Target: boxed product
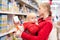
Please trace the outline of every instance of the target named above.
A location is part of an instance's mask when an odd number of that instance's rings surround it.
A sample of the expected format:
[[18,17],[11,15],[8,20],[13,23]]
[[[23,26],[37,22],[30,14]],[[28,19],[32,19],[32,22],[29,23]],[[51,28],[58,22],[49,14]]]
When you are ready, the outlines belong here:
[[8,30],[6,28],[7,26],[7,15],[0,15],[0,33],[4,33]]
[[13,12],[13,5],[10,1],[9,3],[9,11],[12,12]]
[[7,5],[8,1],[9,0],[0,0],[0,4],[2,4]]
[[2,4],[2,0],[0,0],[0,4]]
[[7,15],[2,15],[1,13],[0,18],[0,20],[3,21],[7,21]]
[[0,10],[3,11],[8,11],[8,6],[3,4],[0,4]]
[[7,11],[8,9],[8,0],[0,0],[0,10],[3,11]]
[[3,26],[0,26],[1,27],[0,30],[0,34],[7,32],[7,25],[5,26],[1,25]]
[[7,32],[7,31],[6,27],[8,26],[4,26],[3,28],[2,26],[1,33],[3,33]]
[[9,10],[10,12],[14,12],[19,13],[19,8],[16,3],[17,2],[12,2],[14,3],[9,3]]
[[9,0],[2,0],[2,4],[7,5],[8,1]]
[[19,8],[16,3],[15,1],[13,4],[13,12],[15,12],[19,13]]
[[7,15],[0,15],[0,24],[3,25],[3,24],[6,25],[7,23]]

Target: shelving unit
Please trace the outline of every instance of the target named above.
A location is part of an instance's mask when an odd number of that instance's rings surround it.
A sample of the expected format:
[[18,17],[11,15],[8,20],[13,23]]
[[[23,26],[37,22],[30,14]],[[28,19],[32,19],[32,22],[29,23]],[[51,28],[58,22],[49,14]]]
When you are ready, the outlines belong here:
[[21,2],[22,2],[27,5],[28,5],[33,8],[37,10],[38,10],[38,7],[35,6],[31,4],[27,1],[21,0],[17,0]]
[[10,12],[5,12],[7,11],[3,12],[5,11],[0,11],[0,14],[8,14],[19,15],[28,15],[26,13],[22,13]]
[[[37,2],[30,3],[30,0],[26,0],[27,1],[23,0],[16,0],[17,4],[18,2],[20,6],[20,3],[22,6],[23,4],[22,9],[25,4],[25,6],[28,11],[30,8],[30,12],[32,10],[33,11],[37,11],[34,13],[38,12],[38,6]],[[32,4],[35,3],[37,4]],[[32,1],[34,0],[31,0]],[[28,8],[29,9],[27,9],[27,8]]]
[[[24,15],[22,16],[26,15],[24,16],[28,15],[23,13],[18,13],[8,12],[0,11],[0,16],[1,14],[4,15]],[[0,33],[0,37],[3,36],[4,36],[11,33],[15,31],[15,28],[14,28],[9,31],[5,33],[1,34]]]
[[[6,9],[2,11],[2,10],[0,10],[0,16],[2,14],[2,15],[7,15],[8,16],[8,20],[13,22],[12,20],[13,20],[13,16],[18,16],[19,17],[20,16],[22,18],[25,16],[26,17],[27,15],[29,15],[29,11],[31,12],[31,11],[33,12],[36,13],[37,16],[39,16],[37,13],[38,12],[38,4],[43,3],[43,2],[48,2],[49,3],[49,0],[46,1],[46,0],[40,0],[40,2],[36,0],[15,0],[15,2],[10,2],[10,1],[12,1],[12,0],[6,0],[6,3],[4,4],[1,3],[0,7],[2,5],[4,5],[3,7],[3,9]],[[0,38],[2,38],[3,36],[6,36],[7,34],[13,33],[17,29],[13,28],[4,33],[3,33],[0,34]],[[60,4],[60,1],[52,1],[52,5],[51,6],[52,9],[54,9],[53,11],[55,10],[56,7],[58,7],[59,4]],[[23,6],[24,6],[26,9],[29,10],[29,11],[26,11],[26,13],[24,12],[24,9]],[[33,2],[31,4],[30,1],[34,1],[36,4],[35,4]],[[17,13],[16,10],[13,8],[18,7],[16,8],[18,11]],[[22,8],[18,6],[21,6],[22,5]],[[4,6],[8,6],[5,8]],[[56,27],[60,29],[60,27]],[[53,25],[56,25],[56,24],[53,24]],[[3,0],[4,1],[3,3],[5,2],[4,0]],[[8,4],[7,2],[9,2]],[[7,5],[5,5],[7,3]],[[1,7],[0,9],[2,9]],[[23,10],[21,10],[23,8]],[[9,10],[10,7],[10,10]],[[16,3],[14,4],[14,3]],[[10,6],[10,5],[12,5]],[[5,11],[5,10],[7,10]],[[13,26],[13,27],[15,27]],[[37,1],[37,2],[36,1]],[[38,3],[37,3],[38,2]],[[10,3],[10,4],[9,4]],[[15,5],[15,6],[14,5]],[[24,5],[25,5],[25,6]],[[14,6],[14,7],[13,7]],[[21,8],[21,9],[20,8]],[[8,9],[8,10],[7,9]],[[11,11],[10,11],[11,10]],[[12,24],[13,25],[13,24]],[[9,26],[10,27],[10,26]],[[59,35],[60,35],[60,34]],[[1,39],[0,40],[1,40]]]
[[0,33],[0,37],[4,36],[11,33],[15,31],[16,29],[15,28],[13,29],[8,32],[1,34]]
[[[28,15],[28,13],[24,13],[24,12],[22,12],[19,10],[19,12],[12,12],[14,10],[10,9],[10,10],[12,10],[12,11],[9,11],[9,10],[8,11],[2,11],[0,10],[0,16],[2,14],[2,15],[8,15],[9,17],[8,17],[8,20],[11,20],[11,21],[14,20],[12,19],[13,18],[13,16],[22,16],[23,17]],[[20,7],[20,3],[24,3],[22,5],[24,5],[27,6],[31,10],[34,11],[34,10],[38,10],[38,8],[37,5],[35,6],[28,2],[26,2],[25,0],[16,0],[16,2],[18,2]],[[9,34],[13,32],[17,29],[13,28],[7,32],[0,34],[1,39],[3,36],[6,36],[7,34]],[[10,0],[9,0],[10,1]],[[31,0],[32,1],[32,0]],[[12,5],[12,4],[11,4]],[[31,9],[30,8],[31,8]],[[33,9],[33,10],[32,9]],[[36,11],[37,12],[37,11]]]

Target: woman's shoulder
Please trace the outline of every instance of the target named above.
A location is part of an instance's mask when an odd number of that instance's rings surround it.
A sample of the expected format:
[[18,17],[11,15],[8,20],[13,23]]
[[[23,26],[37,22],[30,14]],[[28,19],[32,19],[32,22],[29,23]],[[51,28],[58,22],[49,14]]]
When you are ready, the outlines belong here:
[[53,26],[53,24],[51,20],[47,20],[45,25],[48,27],[49,25],[51,29]]
[[46,23],[52,24],[52,20],[46,20]]

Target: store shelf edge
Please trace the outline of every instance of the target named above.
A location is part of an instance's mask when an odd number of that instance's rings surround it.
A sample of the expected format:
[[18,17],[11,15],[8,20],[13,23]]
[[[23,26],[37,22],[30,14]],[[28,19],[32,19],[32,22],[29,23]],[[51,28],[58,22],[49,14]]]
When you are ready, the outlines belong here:
[[22,13],[10,12],[0,11],[0,14],[9,14],[20,15],[28,15],[26,13]]
[[13,29],[8,32],[1,34],[0,33],[0,37],[4,36],[15,31],[15,28]]

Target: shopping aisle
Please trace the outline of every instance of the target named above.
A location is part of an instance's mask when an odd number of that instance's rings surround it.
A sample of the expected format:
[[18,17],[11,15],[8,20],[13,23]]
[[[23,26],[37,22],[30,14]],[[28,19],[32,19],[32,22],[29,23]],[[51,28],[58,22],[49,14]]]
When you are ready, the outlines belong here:
[[[53,19],[52,17],[52,20],[54,24],[56,21],[56,25],[57,25],[57,21],[60,20],[60,18],[59,20],[60,16],[56,14],[59,13],[60,15],[60,10],[59,12],[60,8],[60,0],[37,0],[39,1],[35,0],[0,0],[0,40],[10,40],[8,39],[15,40],[23,40],[21,38],[17,37],[16,38],[15,31],[15,26],[13,20],[14,15],[15,16],[19,16],[18,17],[20,21],[20,24],[23,24],[26,20],[27,15],[29,15],[29,13],[35,13],[37,15],[37,19],[39,17],[38,12],[38,8],[39,4],[45,2],[50,3],[52,12]],[[57,32],[60,31],[59,28],[60,30],[59,26],[60,27],[59,25],[58,29],[57,26],[55,28],[55,23],[51,33],[49,37],[49,40],[60,40],[60,32]],[[58,24],[60,25],[60,23]],[[53,37],[54,37],[54,38],[53,39]]]

